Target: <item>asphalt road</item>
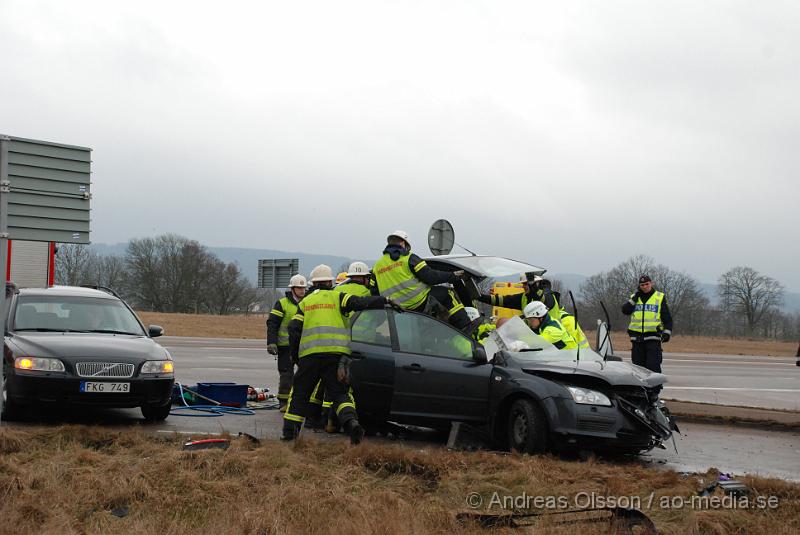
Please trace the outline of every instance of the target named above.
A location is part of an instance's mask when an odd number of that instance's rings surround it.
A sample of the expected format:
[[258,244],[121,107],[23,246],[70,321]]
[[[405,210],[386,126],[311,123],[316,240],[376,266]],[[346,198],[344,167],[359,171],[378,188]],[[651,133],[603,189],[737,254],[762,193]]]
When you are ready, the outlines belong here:
[[[794,358],[673,353],[666,353],[662,367],[669,381],[664,390],[664,398],[707,403],[793,410],[800,410],[800,367],[796,366]],[[229,381],[276,388],[278,378],[274,358],[266,353],[264,340],[213,339],[164,337],[161,342],[171,351],[176,361],[178,380],[188,384],[200,381]],[[629,353],[618,351],[619,355],[629,360]]]
[[[794,365],[794,359],[772,357],[670,354],[665,357],[664,370],[670,380],[665,395],[682,400],[792,409],[800,409],[798,401],[800,369]],[[658,450],[641,457],[645,462],[679,471],[702,471],[712,467],[739,474],[750,473],[800,481],[800,465],[796,462],[800,453],[800,433],[758,430],[726,426],[682,423],[683,434],[676,439],[677,453],[670,442],[667,450]],[[262,340],[243,340],[164,337],[159,341],[171,352],[176,362],[176,379],[183,384],[192,385],[198,382],[235,382],[276,389],[278,379],[275,358],[267,354]],[[144,424],[139,410],[69,411],[56,414],[39,414],[28,420],[14,425],[80,423],[124,428],[139,427],[159,433],[176,433],[190,435],[229,433],[235,435],[241,432],[261,438],[277,439],[280,435],[282,416],[277,410],[258,410],[251,416],[192,417],[172,415],[162,424]],[[401,441],[420,447],[443,447],[446,437],[407,432]],[[345,439],[321,433],[314,436],[324,440]],[[384,438],[368,438],[368,440],[389,440]]]

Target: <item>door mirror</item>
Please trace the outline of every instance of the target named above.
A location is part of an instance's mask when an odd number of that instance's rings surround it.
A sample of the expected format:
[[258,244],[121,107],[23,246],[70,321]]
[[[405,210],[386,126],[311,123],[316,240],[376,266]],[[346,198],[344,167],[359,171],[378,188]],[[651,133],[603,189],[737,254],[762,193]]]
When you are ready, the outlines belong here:
[[473,350],[473,361],[479,364],[486,364],[488,361],[485,349],[482,345],[477,345]]
[[161,326],[155,325],[150,325],[148,328],[148,333],[149,337],[153,338],[162,336],[164,334],[164,330]]

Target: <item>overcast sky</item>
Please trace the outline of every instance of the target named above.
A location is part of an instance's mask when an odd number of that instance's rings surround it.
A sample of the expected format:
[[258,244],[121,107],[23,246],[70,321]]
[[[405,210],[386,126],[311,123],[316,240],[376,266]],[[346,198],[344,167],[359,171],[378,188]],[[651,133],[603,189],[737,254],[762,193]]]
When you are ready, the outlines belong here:
[[796,2],[598,1],[576,2],[427,1],[301,2],[50,2],[0,0],[0,133],[86,146],[93,148],[92,241],[109,244],[166,232],[180,233],[208,245],[282,249],[376,259],[390,230],[407,229],[417,252],[427,255],[426,230],[436,218],[452,220],[458,241],[478,253],[505,255],[559,271],[591,275],[640,252],[709,283],[734,265],[749,265],[800,292],[800,30],[800,5]]

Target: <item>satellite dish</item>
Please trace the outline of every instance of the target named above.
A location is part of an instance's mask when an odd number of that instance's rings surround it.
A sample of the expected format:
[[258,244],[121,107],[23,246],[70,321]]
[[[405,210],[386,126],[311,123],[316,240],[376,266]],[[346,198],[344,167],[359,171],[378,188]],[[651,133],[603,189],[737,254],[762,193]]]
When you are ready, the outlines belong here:
[[431,251],[435,256],[446,255],[452,251],[455,240],[454,229],[450,222],[444,219],[439,219],[432,224],[428,234],[428,244]]

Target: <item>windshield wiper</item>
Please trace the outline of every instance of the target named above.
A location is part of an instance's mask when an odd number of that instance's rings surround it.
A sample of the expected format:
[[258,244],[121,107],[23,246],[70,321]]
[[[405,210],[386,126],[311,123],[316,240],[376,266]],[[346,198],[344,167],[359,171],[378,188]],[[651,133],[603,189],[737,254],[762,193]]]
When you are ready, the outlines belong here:
[[108,329],[97,329],[93,330],[82,331],[80,332],[95,333],[101,333],[116,334],[127,335],[144,336],[144,333],[138,333],[118,330]]

